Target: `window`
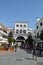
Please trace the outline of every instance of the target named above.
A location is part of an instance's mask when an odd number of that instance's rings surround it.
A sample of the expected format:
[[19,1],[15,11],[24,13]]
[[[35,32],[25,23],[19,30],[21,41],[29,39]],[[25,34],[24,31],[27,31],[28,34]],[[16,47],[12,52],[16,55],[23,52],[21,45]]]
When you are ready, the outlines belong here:
[[23,26],[26,27],[26,25]]
[[38,30],[38,25],[37,28]]
[[20,33],[22,33],[22,30],[20,30]]
[[16,26],[17,27],[19,27],[18,23]]
[[17,28],[16,33],[18,33],[18,29]]
[[24,30],[23,33],[26,33],[26,30]]
[[42,22],[41,21],[40,26],[42,26]]
[[22,25],[19,26],[22,27]]

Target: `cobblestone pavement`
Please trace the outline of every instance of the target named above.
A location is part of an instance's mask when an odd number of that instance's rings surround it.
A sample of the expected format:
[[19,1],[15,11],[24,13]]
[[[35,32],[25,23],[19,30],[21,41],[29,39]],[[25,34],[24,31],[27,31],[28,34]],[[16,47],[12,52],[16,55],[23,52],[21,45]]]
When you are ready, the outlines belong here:
[[8,51],[10,52],[5,51],[7,52],[0,52],[0,65],[43,65],[43,58],[41,57],[42,58],[38,57],[37,60],[38,58],[37,62],[32,60],[32,55],[27,53],[26,51],[18,48],[17,51],[17,52],[12,51],[14,52],[12,52]]

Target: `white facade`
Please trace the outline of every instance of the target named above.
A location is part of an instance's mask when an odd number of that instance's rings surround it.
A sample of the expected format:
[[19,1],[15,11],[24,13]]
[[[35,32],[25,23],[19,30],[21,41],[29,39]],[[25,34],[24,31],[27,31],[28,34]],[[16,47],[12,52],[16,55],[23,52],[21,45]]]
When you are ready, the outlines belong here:
[[13,28],[8,27],[4,26],[1,22],[0,25],[0,44],[4,44],[4,43],[8,44],[8,39],[7,38],[10,31],[12,31]]
[[36,36],[40,36],[41,30],[43,30],[43,17],[40,18],[39,19],[38,17],[37,22],[35,26],[35,34]]
[[0,36],[4,36],[7,37],[8,36],[7,31],[7,27],[6,27],[2,24],[0,22]]
[[7,28],[2,24],[0,22],[0,44],[4,44],[4,43],[8,44],[7,36],[8,36],[7,32]]
[[13,32],[14,35],[12,35],[16,38],[15,39],[20,36],[22,36],[26,39],[30,32],[31,33],[32,33],[32,29],[30,28],[28,28],[28,22],[26,21],[16,21],[14,24],[14,32],[13,30],[14,34]]
[[[25,22],[26,23],[22,22],[24,23],[20,22],[15,22],[15,33],[23,33],[21,34],[26,33],[27,33],[27,23]],[[25,32],[24,33],[24,31],[25,31]]]
[[3,44],[8,44],[8,39],[7,39],[9,32],[13,30],[13,28],[4,26],[1,22],[0,24],[0,47],[2,43]]

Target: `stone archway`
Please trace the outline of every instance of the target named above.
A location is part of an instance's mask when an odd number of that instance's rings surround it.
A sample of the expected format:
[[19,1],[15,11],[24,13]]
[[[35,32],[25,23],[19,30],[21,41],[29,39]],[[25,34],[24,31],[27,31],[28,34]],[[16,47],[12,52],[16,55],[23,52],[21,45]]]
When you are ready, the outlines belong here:
[[16,38],[17,39],[15,40],[22,41],[26,39],[22,36],[20,36]]
[[16,38],[16,41],[18,44],[19,47],[22,43],[23,45],[25,41],[25,38],[22,36],[20,36]]

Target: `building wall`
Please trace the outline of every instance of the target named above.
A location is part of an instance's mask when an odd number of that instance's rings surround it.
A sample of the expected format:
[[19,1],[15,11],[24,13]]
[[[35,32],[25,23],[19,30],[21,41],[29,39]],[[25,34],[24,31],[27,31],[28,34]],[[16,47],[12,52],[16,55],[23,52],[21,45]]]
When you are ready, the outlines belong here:
[[[15,34],[17,29],[19,34],[21,29],[22,31],[22,35],[24,30],[26,30],[26,34],[27,32],[27,23],[22,22],[24,23],[20,22],[15,22]],[[26,27],[23,26],[26,25]],[[17,26],[18,24],[18,28]]]
[[[20,22],[16,21],[14,24],[14,26],[13,35],[15,39],[20,36],[23,36],[26,40],[27,36],[28,38],[29,32],[32,33],[32,29],[30,28],[28,28],[28,22],[20,21],[22,22],[18,21]],[[18,30],[18,33],[15,31]],[[19,31],[22,30],[22,32]],[[26,32],[24,32],[25,29]],[[18,25],[18,26],[17,27],[17,25]]]
[[0,22],[0,32],[1,36],[6,37],[8,36],[7,31],[7,27],[6,27],[2,24]]
[[37,22],[35,26],[35,29],[36,37],[38,33],[40,35],[42,29],[43,31],[43,17],[42,17],[38,20],[37,21]]

